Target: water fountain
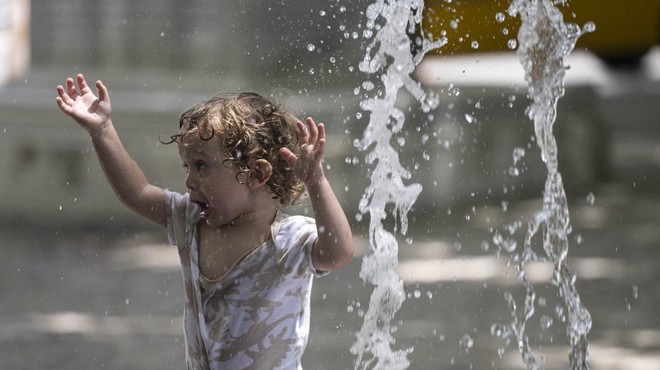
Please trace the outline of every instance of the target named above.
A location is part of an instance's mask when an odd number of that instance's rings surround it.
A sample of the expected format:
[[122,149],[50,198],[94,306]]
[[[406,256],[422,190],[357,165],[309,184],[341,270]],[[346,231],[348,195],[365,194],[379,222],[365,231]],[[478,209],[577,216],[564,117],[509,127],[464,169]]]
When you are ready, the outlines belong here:
[[[423,111],[429,111],[439,103],[436,97],[425,92],[410,76],[427,51],[443,46],[448,40],[427,41],[420,37],[416,55],[411,51],[409,35],[421,26],[422,1],[395,1],[379,0],[369,6],[366,13],[368,38],[373,38],[367,49],[359,70],[369,75],[377,74],[383,86],[361,102],[361,109],[371,114],[362,140],[355,143],[359,150],[368,152],[365,162],[372,165],[371,182],[360,203],[360,215],[369,214],[370,253],[363,259],[361,277],[374,287],[362,327],[351,350],[357,357],[355,369],[406,369],[410,364],[407,355],[412,349],[394,350],[390,322],[404,301],[403,283],[396,273],[398,246],[395,232],[406,234],[408,212],[422,190],[418,183],[404,184],[412,175],[400,163],[397,151],[390,144],[405,124],[404,114],[396,105],[399,92],[402,88],[421,104]],[[505,325],[493,324],[492,334],[505,338],[514,337],[527,369],[540,369],[525,331],[525,326],[534,313],[535,291],[525,272],[526,263],[534,261],[550,261],[555,267],[552,283],[557,287],[568,312],[567,332],[572,348],[569,356],[571,369],[589,369],[587,335],[591,327],[590,314],[581,303],[575,284],[576,277],[567,264],[569,221],[567,200],[558,166],[557,147],[552,131],[558,99],[564,94],[565,60],[583,31],[575,24],[564,24],[562,14],[550,0],[513,0],[509,9],[510,16],[519,15],[522,21],[518,36],[518,56],[525,72],[531,104],[527,110],[528,117],[534,122],[536,138],[548,171],[543,198],[543,206],[529,222],[529,227],[522,251],[515,253],[515,247],[507,250],[526,291],[521,314],[517,312],[517,303],[510,292],[504,295],[512,315],[512,323]],[[533,250],[533,239],[540,230],[542,234],[544,256]],[[396,224],[392,233],[384,229],[383,222],[390,212]],[[373,85],[368,83],[368,91],[373,91]]]
[[[553,283],[558,289],[568,311],[567,333],[572,349],[569,356],[571,369],[589,369],[587,335],[592,325],[590,313],[582,304],[575,284],[576,276],[566,263],[569,246],[568,236],[570,228],[568,203],[558,166],[557,145],[552,129],[555,121],[558,98],[564,95],[565,58],[571,53],[582,31],[576,24],[564,24],[562,13],[550,0],[514,0],[509,9],[510,16],[520,15],[522,22],[518,35],[519,44],[517,54],[525,72],[529,96],[532,101],[526,112],[534,124],[536,140],[548,172],[543,195],[543,206],[530,220],[523,250],[513,257],[519,277],[525,285],[526,292],[522,313],[518,316],[515,302],[511,294],[504,294],[513,316],[509,334],[515,335],[519,350],[528,369],[538,369],[539,365],[530,347],[524,326],[534,313],[535,292],[525,270],[526,264],[533,261],[550,261],[554,266]],[[540,255],[533,250],[533,239],[541,229],[545,255]]]
[[356,143],[359,150],[369,151],[365,162],[375,167],[371,170],[371,184],[366,190],[359,206],[361,214],[369,213],[369,237],[371,252],[363,258],[361,278],[375,287],[363,323],[351,351],[357,355],[356,368],[391,369],[404,369],[408,367],[407,350],[392,350],[393,340],[390,322],[405,299],[402,282],[396,271],[398,252],[396,236],[383,227],[383,222],[387,216],[386,208],[392,206],[392,214],[402,234],[407,233],[407,214],[423,188],[419,183],[405,184],[404,180],[410,180],[410,172],[401,165],[397,152],[391,145],[392,138],[403,128],[405,120],[403,112],[396,107],[399,90],[403,88],[422,104],[423,109],[428,111],[436,106],[438,101],[434,96],[426,94],[417,82],[412,79],[411,74],[426,52],[443,45],[446,40],[432,42],[420,39],[420,50],[416,55],[412,54],[409,35],[415,33],[415,28],[421,25],[423,0],[408,0],[404,1],[378,0],[367,8],[367,32],[376,32],[364,58],[359,67],[361,71],[370,75],[378,73],[383,87],[371,97],[361,101],[360,108],[370,113],[369,123],[360,142]]

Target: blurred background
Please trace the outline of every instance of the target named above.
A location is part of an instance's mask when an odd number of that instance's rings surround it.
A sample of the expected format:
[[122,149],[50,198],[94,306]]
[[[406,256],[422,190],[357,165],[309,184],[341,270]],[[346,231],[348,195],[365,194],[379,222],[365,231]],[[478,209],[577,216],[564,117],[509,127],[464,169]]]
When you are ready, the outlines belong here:
[[[347,1],[257,0],[253,1],[161,0],[0,0],[0,331],[0,369],[177,369],[183,366],[181,279],[175,250],[167,245],[164,232],[132,215],[117,202],[102,175],[86,134],[55,107],[55,87],[81,71],[91,81],[102,79],[110,89],[115,123],[124,143],[154,184],[183,192],[183,179],[176,148],[158,143],[177,129],[179,112],[219,91],[250,90],[275,97],[304,116],[311,115],[328,125],[327,172],[353,226],[360,255],[367,250],[365,224],[354,220],[369,170],[353,142],[361,137],[369,117],[358,109],[360,100],[374,93],[368,86],[380,80],[357,70],[371,39],[365,31],[367,0]],[[424,58],[414,76],[426,90],[439,96],[440,106],[429,114],[403,92],[399,104],[407,115],[406,128],[396,137],[403,162],[424,189],[410,215],[411,231],[401,238],[399,270],[409,296],[395,320],[397,348],[412,348],[410,369],[524,369],[515,344],[491,335],[491,325],[512,321],[503,294],[525,295],[506,254],[493,243],[494,234],[505,229],[521,240],[527,220],[538,210],[546,173],[525,110],[528,104],[524,75],[515,55],[518,19],[507,14],[508,0],[426,0],[423,27],[409,37],[448,38],[448,44]],[[567,63],[566,95],[559,102],[555,133],[559,142],[560,169],[568,193],[572,219],[571,247],[568,262],[577,272],[577,287],[594,320],[589,339],[593,369],[660,369],[659,259],[660,181],[660,2],[656,0],[606,1],[571,0],[561,7],[565,20],[595,31],[582,36]],[[314,291],[310,340],[303,362],[306,369],[352,369],[354,357],[349,350],[369,302],[370,288],[359,279],[360,256],[345,271],[317,280]],[[565,311],[550,280],[552,266],[538,262],[529,271],[537,287],[537,311],[527,328],[531,342],[546,369],[568,369]],[[310,212],[304,205],[291,212]]]

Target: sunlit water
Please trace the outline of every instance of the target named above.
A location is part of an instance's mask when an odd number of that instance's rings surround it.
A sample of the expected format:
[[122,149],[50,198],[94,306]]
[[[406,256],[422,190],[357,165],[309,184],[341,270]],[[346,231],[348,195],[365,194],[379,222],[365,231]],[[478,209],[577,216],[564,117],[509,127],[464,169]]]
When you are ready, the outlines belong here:
[[[406,184],[403,180],[409,180],[412,174],[400,164],[398,153],[391,145],[394,137],[401,131],[405,122],[404,113],[396,106],[399,90],[404,89],[422,104],[422,109],[428,111],[436,106],[438,102],[434,96],[427,95],[417,82],[411,78],[411,74],[426,52],[443,45],[445,40],[430,42],[419,38],[418,53],[414,56],[409,37],[422,22],[423,0],[393,1],[379,0],[370,5],[367,10],[366,37],[372,40],[359,67],[362,72],[379,81],[365,81],[362,87],[370,93],[370,97],[362,100],[360,106],[362,110],[369,113],[369,121],[362,140],[355,143],[360,151],[368,151],[366,161],[371,167],[371,185],[366,189],[359,206],[360,214],[369,214],[369,230],[370,252],[364,257],[360,275],[364,281],[374,286],[363,324],[351,349],[356,356],[355,369],[405,369],[410,365],[407,356],[409,349],[393,349],[394,341],[390,321],[400,308],[405,298],[403,283],[396,271],[398,260],[398,244],[394,232],[399,231],[402,235],[407,233],[407,214],[422,190],[422,186],[417,183]],[[397,224],[393,232],[385,229],[382,222],[388,217],[390,211]]]
[[[412,349],[394,349],[391,321],[405,299],[402,281],[396,272],[398,251],[396,232],[407,234],[407,214],[422,190],[421,184],[407,182],[412,174],[400,164],[398,153],[390,144],[405,124],[404,114],[396,105],[400,90],[405,90],[417,100],[426,112],[439,104],[435,97],[426,93],[410,76],[426,52],[444,45],[446,40],[433,41],[418,39],[417,54],[411,51],[409,35],[421,26],[423,1],[393,1],[379,0],[368,7],[365,37],[371,39],[360,67],[361,71],[378,80],[381,87],[375,88],[374,81],[366,81],[361,85],[370,95],[360,102],[362,110],[369,113],[369,123],[361,140],[355,143],[359,150],[368,151],[366,162],[371,165],[371,184],[366,190],[360,204],[360,213],[369,215],[370,252],[363,260],[361,277],[374,287],[364,321],[351,350],[357,357],[355,364],[356,369],[406,369],[410,364],[407,355]],[[592,325],[590,313],[582,304],[575,283],[576,277],[566,262],[569,247],[568,238],[570,228],[568,204],[558,165],[557,146],[552,130],[556,115],[557,100],[564,94],[565,59],[572,51],[578,38],[584,32],[577,25],[563,22],[562,14],[550,0],[513,0],[509,9],[510,16],[520,16],[522,24],[518,34],[518,56],[524,69],[531,103],[526,112],[534,124],[536,137],[548,173],[543,196],[543,206],[529,222],[527,234],[521,250],[517,250],[517,242],[495,232],[494,243],[506,251],[525,287],[526,294],[522,302],[517,302],[512,293],[506,292],[504,296],[512,316],[510,324],[494,324],[491,330],[493,335],[507,339],[514,338],[527,369],[541,369],[524,328],[534,315],[536,294],[524,268],[528,262],[549,261],[555,266],[552,282],[557,288],[567,310],[567,334],[573,349],[569,355],[571,369],[589,369],[587,335]],[[394,231],[386,230],[382,222],[391,216],[395,222]],[[543,254],[533,250],[537,234],[541,239]],[[519,148],[514,151],[514,167],[524,154]],[[552,321],[544,316],[541,325],[552,325]]]
[[[536,297],[534,287],[527,277],[525,266],[532,261],[549,261],[555,266],[551,283],[557,287],[568,314],[566,330],[572,349],[569,355],[571,369],[589,369],[587,335],[592,325],[590,313],[581,303],[580,296],[575,286],[576,277],[566,261],[568,255],[570,227],[568,204],[558,164],[557,145],[553,132],[558,99],[564,94],[565,60],[573,49],[578,38],[583,32],[577,25],[563,22],[562,12],[549,0],[513,0],[508,13],[513,16],[520,16],[522,23],[518,33],[518,47],[517,54],[525,72],[529,96],[532,101],[526,112],[534,124],[536,141],[547,169],[542,208],[534,214],[528,225],[527,234],[521,251],[516,252],[516,243],[504,243],[517,270],[518,276],[525,286],[526,294],[521,305],[521,311],[517,310],[518,305],[510,292],[504,294],[513,318],[512,322],[505,326],[493,325],[493,335],[505,337],[514,336],[523,360],[528,369],[539,369],[540,365],[530,346],[525,327],[534,314]],[[543,254],[534,250],[535,238],[540,232]],[[545,325],[551,325],[549,318],[545,317]]]

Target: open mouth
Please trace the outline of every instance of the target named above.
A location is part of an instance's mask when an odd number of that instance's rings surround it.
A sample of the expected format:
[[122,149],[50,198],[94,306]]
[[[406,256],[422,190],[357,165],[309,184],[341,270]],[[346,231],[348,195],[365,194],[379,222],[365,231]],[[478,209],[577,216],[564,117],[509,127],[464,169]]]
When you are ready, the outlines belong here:
[[201,209],[200,216],[203,218],[207,217],[209,213],[209,204],[205,202],[196,200],[192,200],[193,203],[197,204],[200,208]]
[[206,218],[208,216],[209,212],[209,205],[206,203],[199,203],[200,207],[201,207],[201,211],[200,215],[202,218]]

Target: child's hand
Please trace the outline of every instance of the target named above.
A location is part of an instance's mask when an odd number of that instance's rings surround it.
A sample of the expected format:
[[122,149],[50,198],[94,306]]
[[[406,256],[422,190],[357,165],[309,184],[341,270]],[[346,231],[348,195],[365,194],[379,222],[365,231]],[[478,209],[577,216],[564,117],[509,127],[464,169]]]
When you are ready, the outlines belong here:
[[296,175],[307,185],[313,185],[319,183],[324,177],[322,162],[325,146],[325,129],[323,123],[316,125],[312,118],[308,117],[305,122],[298,121],[297,125],[302,137],[299,155],[295,155],[292,151],[287,148],[280,149],[280,155],[288,164]]
[[98,133],[104,126],[110,122],[111,112],[111,103],[107,89],[101,81],[96,81],[96,87],[98,91],[98,98],[94,94],[86,82],[82,73],[76,76],[78,87],[77,90],[72,78],[66,79],[66,88],[60,85],[56,87],[58,95],[56,101],[60,109],[66,114],[72,118],[91,135]]

